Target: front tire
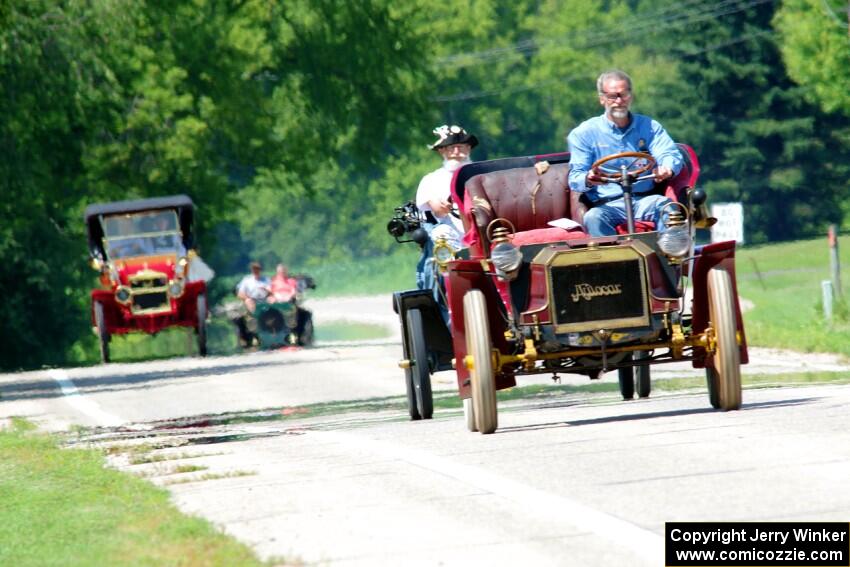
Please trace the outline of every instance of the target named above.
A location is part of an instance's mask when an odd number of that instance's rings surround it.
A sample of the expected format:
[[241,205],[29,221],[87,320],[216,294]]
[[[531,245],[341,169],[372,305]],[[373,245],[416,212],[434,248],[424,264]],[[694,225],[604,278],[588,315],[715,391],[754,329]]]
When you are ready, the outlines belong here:
[[420,309],[409,309],[406,318],[408,337],[410,344],[409,353],[411,357],[411,370],[418,412],[423,419],[431,419],[433,414],[433,400],[430,377],[430,370],[421,313]]
[[498,425],[495,383],[495,378],[491,356],[492,352],[490,332],[484,295],[480,290],[473,289],[466,293],[463,300],[467,354],[472,360],[470,375],[472,394],[472,405],[476,426],[479,432],[486,434],[494,432]]
[[199,355],[203,357],[207,355],[207,300],[206,295],[201,294],[197,296],[196,304],[197,314],[197,325],[196,329],[198,349]]
[[467,429],[471,432],[474,432],[478,431],[477,426],[475,422],[475,415],[473,407],[473,403],[472,398],[462,398],[464,416]]
[[[404,373],[407,401],[409,414],[412,421],[420,420],[422,418],[417,407],[416,393],[413,381],[413,368],[408,364],[404,369]],[[409,362],[412,355],[410,351],[408,334],[406,322],[403,319],[401,327],[403,354],[405,359]]]
[[742,402],[742,391],[740,369],[740,352],[737,340],[737,324],[732,282],[728,272],[720,268],[712,268],[708,275],[708,288],[710,320],[715,336],[715,348],[713,356],[713,369],[708,369],[707,375],[709,380],[713,382],[717,405],[715,406],[710,387],[709,396],[713,406],[724,411],[740,409]]
[[105,317],[103,304],[98,301],[94,301],[94,311],[96,327],[99,339],[100,347],[100,354],[102,362],[106,363],[110,362],[110,354],[109,345],[111,337],[105,321]]

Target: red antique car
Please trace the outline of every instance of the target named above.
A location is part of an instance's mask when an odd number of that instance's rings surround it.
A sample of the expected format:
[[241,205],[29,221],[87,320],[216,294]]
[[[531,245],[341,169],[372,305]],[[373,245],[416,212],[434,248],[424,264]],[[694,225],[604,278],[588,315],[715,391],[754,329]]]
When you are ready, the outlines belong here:
[[192,230],[194,208],[192,200],[186,195],[173,196],[89,205],[85,211],[91,264],[100,274],[101,288],[92,290],[92,322],[100,342],[101,360],[106,363],[110,360],[109,345],[112,336],[138,331],[153,334],[173,326],[191,327],[196,331],[199,354],[206,356],[206,325],[208,316],[206,281],[212,274],[195,253]]
[[[733,410],[741,406],[740,364],[747,362],[746,340],[737,296],[734,261],[735,241],[695,246],[695,228],[708,226],[704,193],[694,187],[699,174],[698,158],[689,146],[679,145],[686,165],[675,178],[655,187],[677,203],[668,206],[665,232],[631,218],[617,236],[591,237],[584,231],[583,216],[588,206],[568,187],[569,153],[492,160],[468,164],[455,173],[452,196],[465,215],[468,247],[443,260],[454,362],[468,429],[491,434],[498,427],[496,391],[516,385],[518,375],[573,373],[596,379],[607,371],[617,369],[623,398],[634,397],[636,371],[638,395],[645,398],[650,392],[650,365],[689,360],[694,368],[706,368],[709,402],[716,409]],[[621,183],[629,201],[631,184],[652,168],[655,161],[647,154],[620,154],[598,161],[593,167],[613,182]],[[445,332],[431,333],[424,326],[406,334],[424,337],[423,354],[413,359],[411,349],[405,349],[404,368],[424,367],[424,375],[435,369],[421,364],[443,339]],[[408,328],[416,322],[402,319]]]

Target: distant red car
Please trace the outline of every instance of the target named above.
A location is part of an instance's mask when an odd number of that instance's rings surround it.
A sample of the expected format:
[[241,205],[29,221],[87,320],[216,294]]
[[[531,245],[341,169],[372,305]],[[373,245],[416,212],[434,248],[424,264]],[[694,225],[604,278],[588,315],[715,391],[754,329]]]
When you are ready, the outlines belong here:
[[192,229],[194,210],[193,202],[187,195],[164,197],[88,205],[85,211],[92,268],[100,272],[101,288],[92,290],[91,321],[100,341],[101,360],[105,363],[110,361],[109,344],[112,336],[136,331],[154,334],[168,327],[179,326],[195,328],[199,354],[205,357],[207,350],[206,324],[208,315],[206,280],[192,277],[193,263],[203,264],[194,249]]

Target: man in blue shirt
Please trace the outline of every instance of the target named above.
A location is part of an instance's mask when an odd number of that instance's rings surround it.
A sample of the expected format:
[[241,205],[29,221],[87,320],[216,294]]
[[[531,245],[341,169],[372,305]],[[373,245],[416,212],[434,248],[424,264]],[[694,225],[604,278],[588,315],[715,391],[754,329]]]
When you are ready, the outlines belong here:
[[[663,195],[651,194],[654,184],[677,174],[683,163],[681,155],[673,140],[659,123],[646,116],[629,112],[633,97],[631,78],[619,69],[601,73],[597,81],[598,100],[605,110],[604,114],[587,120],[574,129],[567,138],[571,159],[569,182],[571,190],[585,194],[592,207],[584,216],[584,224],[591,236],[603,236],[616,234],[616,226],[627,222],[622,188],[618,183],[604,182],[591,168],[592,163],[604,157],[623,152],[649,152],[657,162],[653,171],[654,179],[643,180],[632,184],[634,219],[654,222],[658,231],[664,229],[660,216],[662,208],[670,200]],[[620,167],[619,159],[605,164],[606,169]],[[634,158],[622,159],[624,165],[633,162]]]

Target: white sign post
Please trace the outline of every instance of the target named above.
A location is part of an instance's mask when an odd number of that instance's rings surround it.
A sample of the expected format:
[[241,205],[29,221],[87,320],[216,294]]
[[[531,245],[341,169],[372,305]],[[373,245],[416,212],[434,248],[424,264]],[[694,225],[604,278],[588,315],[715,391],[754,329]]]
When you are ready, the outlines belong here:
[[717,203],[712,205],[711,210],[711,216],[717,218],[717,223],[711,227],[711,243],[731,240],[735,240],[739,244],[744,244],[744,229],[743,208],[742,203]]

